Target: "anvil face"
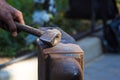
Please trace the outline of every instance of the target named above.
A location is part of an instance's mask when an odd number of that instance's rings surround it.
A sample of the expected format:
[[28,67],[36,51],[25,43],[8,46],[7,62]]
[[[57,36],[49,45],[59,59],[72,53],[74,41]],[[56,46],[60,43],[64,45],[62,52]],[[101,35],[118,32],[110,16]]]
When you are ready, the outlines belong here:
[[41,35],[40,40],[44,42],[45,43],[47,43],[49,47],[52,47],[58,44],[61,40],[62,35],[60,31],[56,29],[49,29],[47,30]]
[[[48,42],[52,42],[55,43],[60,41],[60,43],[74,43],[75,44],[76,43],[74,39],[69,35],[61,29],[57,27],[53,28],[54,27],[41,27],[40,30],[44,32],[46,32],[46,31],[50,29],[51,31],[51,29],[56,29],[60,31],[62,33],[59,35],[57,35],[59,32],[54,33],[56,32],[50,33],[52,36],[44,34],[45,36],[40,37],[42,38],[37,39],[37,42],[40,47],[42,45],[43,47],[43,43],[41,43],[41,40],[44,41],[42,40],[47,41],[46,43],[49,45],[52,45],[48,43]],[[55,35],[56,35],[56,37],[55,41],[54,41],[50,39],[47,39],[54,36]],[[61,37],[61,39],[59,39],[60,35]],[[47,36],[48,36],[48,38],[44,37]],[[57,30],[53,30],[55,31]],[[52,35],[53,33],[54,35]],[[48,31],[48,32],[49,32],[50,31]],[[59,38],[57,38],[57,37],[58,37]],[[48,48],[48,47],[47,46],[47,48]]]

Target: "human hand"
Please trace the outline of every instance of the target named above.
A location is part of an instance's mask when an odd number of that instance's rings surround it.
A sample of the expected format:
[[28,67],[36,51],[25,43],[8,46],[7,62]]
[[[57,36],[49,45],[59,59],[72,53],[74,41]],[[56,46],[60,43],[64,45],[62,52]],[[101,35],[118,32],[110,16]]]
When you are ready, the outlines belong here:
[[4,23],[5,24],[0,25],[1,28],[9,30],[11,34],[13,37],[17,36],[17,29],[15,24],[14,21],[16,21],[22,24],[24,24],[24,20],[21,12],[18,10],[14,8],[5,2],[5,0],[0,0],[0,21]]

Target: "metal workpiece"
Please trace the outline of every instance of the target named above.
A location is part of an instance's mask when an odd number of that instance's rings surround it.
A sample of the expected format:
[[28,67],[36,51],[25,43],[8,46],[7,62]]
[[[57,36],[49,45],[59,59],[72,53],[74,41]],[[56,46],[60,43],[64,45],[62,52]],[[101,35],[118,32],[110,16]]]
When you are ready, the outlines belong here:
[[46,31],[45,31],[41,37],[39,39],[48,45],[52,47],[53,46],[57,45],[61,40],[62,35],[60,31],[56,29],[50,29]]
[[62,36],[60,31],[56,29],[49,29],[45,31],[43,31],[39,29],[34,28],[27,25],[23,25],[19,23],[15,22],[16,25],[18,30],[27,32],[28,33],[32,34],[38,37],[39,37],[40,40],[43,41],[44,44],[50,46],[51,47],[57,45],[61,40],[61,36]]
[[40,27],[40,30],[45,31],[52,29],[56,29],[60,31],[62,35],[61,37],[61,41],[59,42],[66,43],[71,43],[76,44],[76,43],[75,39],[68,34],[58,27]]

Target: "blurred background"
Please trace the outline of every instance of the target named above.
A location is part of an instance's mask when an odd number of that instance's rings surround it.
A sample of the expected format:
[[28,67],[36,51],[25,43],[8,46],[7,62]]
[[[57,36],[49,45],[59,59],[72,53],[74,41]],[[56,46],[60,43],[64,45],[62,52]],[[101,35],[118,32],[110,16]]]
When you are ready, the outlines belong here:
[[[88,29],[89,27],[90,22],[86,20],[84,25],[84,21],[80,20],[77,20],[67,19],[64,15],[68,8],[68,0],[58,0],[54,1],[54,0],[51,2],[52,6],[55,7],[55,10],[51,11],[49,11],[46,9],[43,8],[43,6],[47,4],[44,4],[44,1],[45,0],[20,0],[16,1],[12,0],[6,0],[8,3],[22,12],[24,17],[25,23],[28,25],[30,25],[37,28],[45,26],[56,26],[61,28],[65,31],[71,35],[74,35],[82,31],[82,32]],[[26,47],[25,42],[26,44],[25,39],[27,36],[27,34],[25,33],[19,33],[19,35],[15,38],[11,37],[9,33],[3,30],[0,30],[0,41],[1,39],[0,43],[1,47],[0,45],[0,56],[13,56],[18,52],[22,50],[28,49],[32,49],[35,48],[34,44],[32,44]],[[50,19],[46,20],[48,21],[44,20],[42,21],[43,20],[35,19],[42,15],[45,14],[45,16],[48,15],[44,18],[46,19],[48,16]],[[44,13],[44,9],[45,10],[48,12],[46,13],[47,12]],[[38,10],[38,14],[37,12]],[[41,13],[43,12],[43,14]]]
[[[22,11],[24,18],[26,24],[38,28],[42,26],[57,26],[61,28],[68,33],[77,39],[80,39],[81,37],[81,33],[86,32],[90,29],[91,29],[91,26],[93,26],[97,27],[102,24],[102,20],[98,20],[94,25],[94,21],[92,24],[92,19],[82,19],[81,17],[77,19],[73,19],[77,17],[71,18],[70,16],[72,12],[69,13],[70,6],[72,5],[69,0],[51,0],[50,5],[47,5],[49,0],[46,0],[46,3],[45,0],[20,0],[16,1],[12,0],[6,0],[9,4],[21,11]],[[34,45],[32,44],[26,47],[25,44],[25,37],[28,35],[25,33],[21,33],[15,38],[11,37],[8,32],[3,31],[5,30],[0,30],[0,49],[0,56],[11,56],[15,55],[16,52],[20,50],[29,49],[33,49],[34,47]],[[119,10],[120,4],[120,0],[116,0],[116,2],[118,10]],[[77,3],[74,3],[78,1],[77,0],[72,2],[72,0],[70,1],[75,4]],[[82,1],[87,4],[85,5],[89,4],[89,0],[88,2]],[[51,10],[47,8],[50,7],[51,7]],[[43,17],[39,17],[42,15],[44,15]],[[82,4],[81,8],[83,6]],[[85,11],[84,9],[83,12]],[[67,18],[66,16],[67,13]],[[79,14],[74,14],[77,15]],[[75,6],[77,7],[79,6]]]
[[[36,28],[45,27],[59,27],[72,36],[77,40],[77,42],[85,52],[85,80],[119,80],[120,78],[120,62],[119,64],[120,57],[119,52],[120,54],[120,18],[119,14],[120,10],[120,0],[16,0],[18,1],[12,0],[6,0],[9,4],[21,11],[23,13],[24,19],[26,24]],[[14,56],[21,51],[28,50],[33,50],[37,47],[35,42],[37,38],[33,36],[23,32],[21,33],[16,37],[15,38],[11,37],[9,33],[1,29],[0,30],[0,56],[3,57],[12,57]],[[31,37],[32,41],[29,41]]]

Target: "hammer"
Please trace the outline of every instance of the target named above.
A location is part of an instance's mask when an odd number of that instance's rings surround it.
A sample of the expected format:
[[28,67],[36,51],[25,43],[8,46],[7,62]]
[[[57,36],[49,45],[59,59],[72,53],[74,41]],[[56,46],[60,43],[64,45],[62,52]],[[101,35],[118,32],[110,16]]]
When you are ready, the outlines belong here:
[[34,28],[27,25],[23,25],[17,22],[15,22],[16,26],[18,30],[19,31],[23,31],[31,34],[35,36],[40,37],[39,39],[46,45],[50,47],[52,47],[56,45],[61,41],[61,37],[62,35],[60,31],[56,29],[51,29],[46,31],[42,31],[39,29]]

